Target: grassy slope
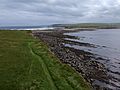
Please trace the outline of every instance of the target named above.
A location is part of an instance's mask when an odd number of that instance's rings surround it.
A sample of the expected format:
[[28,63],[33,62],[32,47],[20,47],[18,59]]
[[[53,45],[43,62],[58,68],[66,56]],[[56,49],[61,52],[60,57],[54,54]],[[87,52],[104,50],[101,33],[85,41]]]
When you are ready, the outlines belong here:
[[58,59],[52,54],[51,54],[46,46],[41,42],[33,38],[28,32],[29,31],[0,31],[0,90],[90,90],[90,86],[84,81],[84,79],[68,66],[60,63]]

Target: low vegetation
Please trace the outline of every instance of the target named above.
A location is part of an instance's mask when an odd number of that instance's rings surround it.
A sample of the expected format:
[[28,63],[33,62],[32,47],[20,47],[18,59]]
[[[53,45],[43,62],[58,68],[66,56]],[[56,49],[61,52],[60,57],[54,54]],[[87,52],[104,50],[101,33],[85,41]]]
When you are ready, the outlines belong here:
[[46,45],[38,40],[32,37],[30,31],[0,31],[0,90],[90,90],[91,87],[90,86],[82,77],[82,76],[72,69],[67,65],[60,63],[57,57],[56,57],[51,53]]
[[54,24],[53,27],[63,27],[71,29],[72,28],[92,28],[103,29],[107,29],[120,28],[120,23],[79,23],[77,24]]

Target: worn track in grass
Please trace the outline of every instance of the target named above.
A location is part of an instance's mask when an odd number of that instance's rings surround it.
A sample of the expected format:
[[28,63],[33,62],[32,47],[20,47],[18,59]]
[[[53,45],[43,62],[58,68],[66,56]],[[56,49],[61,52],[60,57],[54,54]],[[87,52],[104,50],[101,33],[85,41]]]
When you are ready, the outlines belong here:
[[42,42],[32,37],[30,33],[32,33],[29,31],[0,31],[0,89],[3,90],[90,90],[91,88],[89,84],[83,79],[81,75],[80,75],[74,70],[67,65],[60,63],[57,57],[56,57],[51,53],[46,45]]

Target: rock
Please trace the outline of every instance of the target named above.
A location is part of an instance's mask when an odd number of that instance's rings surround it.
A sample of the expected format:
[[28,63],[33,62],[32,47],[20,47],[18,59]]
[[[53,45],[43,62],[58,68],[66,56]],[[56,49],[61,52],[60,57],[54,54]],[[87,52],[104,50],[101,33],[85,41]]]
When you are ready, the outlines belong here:
[[[64,47],[63,43],[68,42],[64,40],[63,41],[63,37],[68,37],[70,36],[64,36],[63,33],[65,31],[58,32],[56,31],[53,33],[54,32],[50,33],[52,32],[47,33],[41,32],[34,33],[34,37],[35,36],[39,38],[46,43],[47,43],[51,50],[61,61],[62,62],[67,64],[74,68],[75,70],[82,74],[84,78],[88,81],[92,83],[94,80],[98,80],[100,79],[102,80],[107,79],[107,75],[106,70],[104,65],[96,61],[94,61],[95,59],[92,53],[86,52],[81,50],[71,49],[73,48]],[[78,43],[76,44],[83,45],[84,45],[84,44],[82,43]],[[99,86],[95,86],[93,87],[99,88]],[[89,46],[91,46],[88,44],[85,44],[86,45]],[[69,37],[71,38],[75,38],[76,37]],[[69,42],[70,43],[75,43],[73,42]],[[94,46],[92,46],[91,44],[92,47],[96,47]],[[92,61],[91,59],[92,57]],[[100,57],[99,59],[101,59]]]

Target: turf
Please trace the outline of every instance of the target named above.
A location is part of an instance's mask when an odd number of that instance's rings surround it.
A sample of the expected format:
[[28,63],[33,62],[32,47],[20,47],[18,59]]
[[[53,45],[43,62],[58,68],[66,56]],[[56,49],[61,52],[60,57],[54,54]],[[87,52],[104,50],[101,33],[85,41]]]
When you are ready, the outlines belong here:
[[90,85],[83,79],[81,75],[80,75],[75,71],[67,65],[60,63],[57,57],[56,57],[51,53],[46,45],[42,42],[36,39],[31,35],[30,31],[2,31],[4,30],[0,31],[0,90],[90,90]]

